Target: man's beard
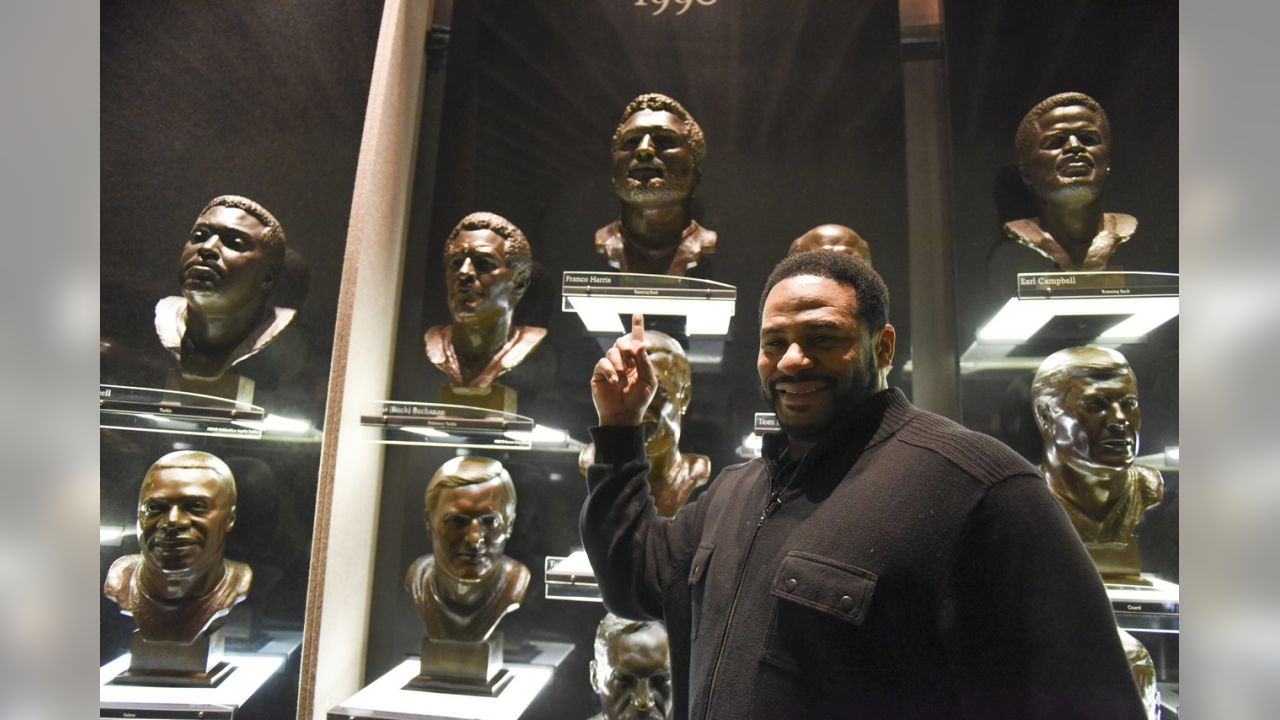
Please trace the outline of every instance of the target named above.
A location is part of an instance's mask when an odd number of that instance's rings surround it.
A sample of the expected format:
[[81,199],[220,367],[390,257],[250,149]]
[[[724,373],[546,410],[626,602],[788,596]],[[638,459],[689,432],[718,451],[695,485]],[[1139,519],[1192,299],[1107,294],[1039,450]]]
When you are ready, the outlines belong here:
[[[876,382],[877,372],[874,367],[860,367],[844,390],[839,390],[838,379],[828,375],[810,374],[803,374],[799,376],[780,376],[769,383],[768,387],[762,385],[761,392],[765,401],[773,410],[781,428],[790,438],[804,442],[813,442],[818,440],[834,425],[865,400],[876,393]],[[826,381],[837,389],[833,401],[833,413],[826,421],[796,424],[786,422],[778,411],[779,395],[776,389],[776,383],[787,380],[800,382],[811,381]]]
[[1083,179],[1069,179],[1046,190],[1043,196],[1044,201],[1052,204],[1071,205],[1084,205],[1092,202],[1101,196],[1103,188],[1102,183],[1094,181],[1087,181]]
[[660,179],[643,182],[626,178],[614,182],[614,191],[623,202],[642,205],[660,203],[668,203],[682,200],[692,193],[692,182],[688,179],[665,177]]

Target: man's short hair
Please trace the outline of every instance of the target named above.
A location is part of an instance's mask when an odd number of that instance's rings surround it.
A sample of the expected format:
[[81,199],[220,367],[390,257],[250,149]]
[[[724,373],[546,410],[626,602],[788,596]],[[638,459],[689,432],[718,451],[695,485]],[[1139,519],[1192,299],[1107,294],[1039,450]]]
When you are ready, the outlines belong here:
[[[185,469],[192,468],[213,470],[227,499],[227,507],[236,506],[237,494],[235,480],[231,470],[225,462],[213,454],[201,451],[181,450],[168,453],[154,462],[144,476],[144,488],[148,479],[156,472],[163,469]],[[140,488],[140,498],[142,493],[142,488]]]
[[625,107],[611,142],[611,147],[616,150],[620,145],[622,127],[633,115],[642,110],[665,111],[677,116],[684,124],[695,166],[700,168],[706,152],[705,138],[699,125],[689,112],[677,101],[670,97],[659,93],[647,93],[636,97]]
[[854,289],[857,300],[857,315],[872,333],[877,332],[887,324],[889,311],[889,292],[881,276],[865,262],[859,258],[842,253],[818,250],[787,255],[775,267],[768,278],[760,298],[758,317],[763,319],[763,309],[769,293],[779,282],[794,276],[808,275],[828,278]]
[[616,637],[637,633],[655,627],[665,630],[659,621],[639,621],[622,618],[607,612],[597,627],[593,648],[596,671],[593,675],[597,683],[597,691],[606,692],[605,686],[609,679],[606,670],[611,669],[608,653],[610,644]]
[[1110,143],[1111,135],[1108,117],[1100,104],[1094,98],[1079,92],[1064,92],[1049,97],[1036,104],[1024,117],[1018,127],[1015,137],[1015,156],[1020,166],[1026,154],[1034,148],[1039,131],[1037,120],[1046,113],[1056,108],[1070,106],[1084,106],[1096,114],[1105,143]]
[[[428,517],[432,515],[442,492],[448,489],[489,482],[495,479],[499,480],[506,494],[505,512],[508,522],[515,516],[517,498],[515,486],[508,472],[498,461],[477,456],[458,456],[441,465],[429,480],[424,495],[424,504]],[[476,461],[484,463],[483,470],[476,468],[463,468],[464,461]]]
[[527,285],[532,269],[532,259],[530,243],[522,231],[505,217],[489,212],[475,212],[466,216],[453,228],[445,242],[446,253],[450,244],[464,231],[488,230],[504,238],[504,263],[511,271],[517,285]]
[[283,270],[287,240],[283,227],[275,217],[260,204],[246,197],[235,195],[221,195],[208,202],[199,215],[202,216],[214,207],[227,207],[243,210],[267,227],[261,239],[273,274]]
[[1035,373],[1030,389],[1033,405],[1037,406],[1044,400],[1055,406],[1062,402],[1062,388],[1066,382],[1082,378],[1105,379],[1134,373],[1126,357],[1115,350],[1093,346],[1083,346],[1060,350],[1046,357]]

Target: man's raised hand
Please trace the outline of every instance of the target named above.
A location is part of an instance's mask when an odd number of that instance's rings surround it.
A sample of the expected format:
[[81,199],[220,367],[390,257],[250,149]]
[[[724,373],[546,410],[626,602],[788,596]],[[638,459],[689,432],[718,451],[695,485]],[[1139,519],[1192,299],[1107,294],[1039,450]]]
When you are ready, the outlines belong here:
[[631,332],[619,338],[595,366],[591,380],[592,395],[600,425],[637,426],[641,424],[644,412],[655,394],[657,384],[656,375],[645,350],[643,314],[633,314]]

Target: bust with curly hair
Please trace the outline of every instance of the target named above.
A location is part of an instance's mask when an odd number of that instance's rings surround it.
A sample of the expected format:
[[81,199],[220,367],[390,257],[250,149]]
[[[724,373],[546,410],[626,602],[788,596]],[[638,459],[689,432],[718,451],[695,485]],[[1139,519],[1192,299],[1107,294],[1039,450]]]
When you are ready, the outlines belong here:
[[222,195],[208,202],[197,218],[182,249],[178,276],[182,295],[162,298],[155,307],[155,329],[162,344],[177,360],[182,377],[207,383],[218,379],[274,341],[296,317],[295,309],[269,305],[269,295],[283,272],[286,247],[286,233],[277,219],[260,204],[244,196]]
[[545,336],[545,328],[516,326],[513,321],[514,310],[529,287],[532,269],[531,245],[522,231],[508,220],[493,213],[477,212],[466,216],[455,226],[445,243],[444,271],[447,303],[453,319],[452,324],[430,327],[423,338],[428,359],[447,376],[451,386],[468,388],[488,388],[500,376],[520,364]]
[[1107,117],[1098,101],[1082,93],[1067,92],[1051,96],[1035,105],[1021,121],[1015,137],[1015,149],[1020,176],[1034,197],[1038,216],[1011,221],[1003,226],[1006,236],[1052,260],[1061,270],[1104,270],[1115,251],[1135,233],[1138,221],[1132,215],[1103,212],[1103,189],[1110,172],[1111,129]]
[[681,275],[697,264],[702,255],[715,252],[717,233],[700,226],[692,217],[692,199],[701,175],[701,166],[705,153],[705,140],[701,129],[690,113],[677,101],[665,95],[649,93],[638,96],[627,105],[611,142],[613,188],[621,202],[620,218],[596,231],[595,248],[614,267],[626,272]]

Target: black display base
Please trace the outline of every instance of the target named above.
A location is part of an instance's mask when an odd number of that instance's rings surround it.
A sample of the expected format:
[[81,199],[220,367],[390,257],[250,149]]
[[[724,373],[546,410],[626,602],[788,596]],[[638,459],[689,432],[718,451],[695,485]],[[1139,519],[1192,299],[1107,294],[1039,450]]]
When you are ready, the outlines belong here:
[[125,670],[107,684],[116,685],[163,687],[206,688],[216,688],[235,670],[235,666],[223,660],[206,672],[177,674],[148,671]]
[[503,649],[503,662],[525,663],[529,663],[541,654],[541,650],[534,644],[525,640],[506,644]]
[[417,690],[455,694],[496,697],[511,683],[512,677],[506,668],[502,668],[493,678],[479,684],[469,681],[445,678],[434,678],[421,675],[414,677],[403,687],[407,690]]
[[503,638],[501,633],[495,633],[485,640],[476,642],[433,640],[424,636],[422,643],[422,653],[420,661],[420,673],[405,685],[404,689],[423,690],[436,692],[497,697],[510,682],[511,676],[503,666]]

